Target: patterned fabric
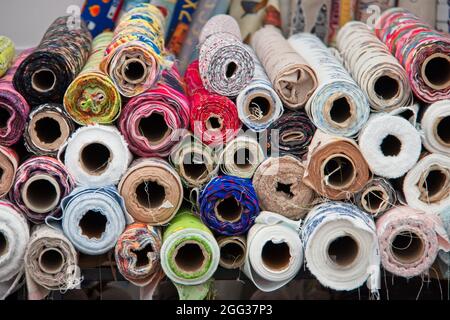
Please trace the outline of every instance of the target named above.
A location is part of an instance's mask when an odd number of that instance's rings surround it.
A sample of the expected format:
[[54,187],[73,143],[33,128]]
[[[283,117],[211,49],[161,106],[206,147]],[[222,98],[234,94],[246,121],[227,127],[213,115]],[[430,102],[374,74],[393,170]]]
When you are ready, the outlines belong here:
[[123,0],[86,0],[83,8],[81,16],[87,24],[87,26],[93,37],[94,37],[103,32],[109,30],[113,30],[116,21],[119,15],[121,8],[123,4]]

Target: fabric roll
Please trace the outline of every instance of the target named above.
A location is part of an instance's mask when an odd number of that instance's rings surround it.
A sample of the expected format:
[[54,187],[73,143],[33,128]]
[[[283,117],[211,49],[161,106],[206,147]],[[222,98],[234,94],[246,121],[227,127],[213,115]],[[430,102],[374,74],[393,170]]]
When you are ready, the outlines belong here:
[[113,32],[105,32],[100,34],[93,40],[91,53],[86,64],[80,73],[69,86],[64,96],[64,105],[66,110],[75,122],[81,125],[96,124],[109,124],[115,121],[120,114],[122,104],[121,97],[110,77],[100,70],[100,64],[104,56],[104,52],[113,39]]
[[361,191],[371,178],[371,173],[368,165],[358,146],[354,140],[345,138],[328,135],[318,130],[315,135],[311,144],[306,164],[306,170],[303,178],[303,182],[324,197],[334,200],[350,199],[356,193]]
[[167,46],[168,50],[176,56],[178,56],[183,46],[187,36],[196,11],[198,6],[199,0],[184,0],[180,1],[176,1],[171,23],[170,23],[168,32],[166,37],[168,44]]
[[49,103],[40,106],[34,109],[30,114],[24,133],[24,145],[29,152],[38,155],[56,156],[62,147],[67,141],[75,129],[73,122],[71,120],[60,104]]
[[64,162],[68,170],[73,176],[77,184],[83,186],[98,187],[117,184],[127,169],[132,160],[132,156],[123,137],[115,127],[94,125],[80,128],[72,135],[67,144],[64,155]]
[[236,99],[236,104],[241,121],[249,128],[253,131],[257,132],[261,132],[265,130],[282,115],[284,110],[282,102],[273,88],[260,61],[251,47],[247,46],[248,51],[252,55],[255,65],[255,71],[254,76],[250,84],[243,89]]
[[19,282],[24,272],[24,258],[27,246],[30,236],[29,226],[27,220],[16,206],[8,201],[0,200],[0,300],[4,299],[10,294],[19,286]]
[[287,36],[289,33],[290,24],[291,6],[291,1],[279,1],[280,10],[281,22],[281,29],[283,33],[284,36]]
[[149,0],[125,0],[122,8],[124,12],[127,12],[139,5],[142,4],[147,4],[151,1]]
[[116,22],[119,16],[120,11],[124,1],[122,0],[110,0],[106,1],[102,0],[86,0],[83,7],[81,14],[81,18],[86,22],[87,26],[93,37],[95,37],[101,33],[108,30],[113,30]]
[[337,35],[341,27],[343,27],[346,23],[355,19],[357,12],[357,0],[331,0],[331,15],[329,27],[328,44],[334,47]]
[[391,54],[385,44],[382,43],[368,26],[362,22],[348,22],[339,32],[337,38],[337,46],[344,60],[347,69],[366,94],[369,100],[370,106],[376,111],[390,111],[405,106],[410,102],[412,95],[406,72],[397,60]]
[[303,265],[303,246],[300,236],[300,226],[301,222],[292,221],[284,217],[274,213],[268,212],[262,212],[257,218],[254,225],[249,231],[247,238],[247,244],[248,248],[243,271],[261,291],[268,292],[274,291],[288,284],[297,274]]
[[357,0],[357,10],[356,19],[369,25],[374,22],[373,19],[374,15],[378,15],[391,8],[396,6],[397,0]]
[[[450,37],[446,34],[438,32],[414,15],[404,9],[398,8],[394,8],[386,11],[378,20],[375,28],[377,36],[385,43],[391,52],[399,61],[403,66],[407,72],[412,89],[416,96],[425,103],[433,103],[445,99],[449,99],[450,93]],[[423,5],[425,11],[431,6]]]
[[19,159],[15,151],[11,149],[6,147],[0,146],[0,172],[2,173],[0,179],[0,198],[5,197],[11,189],[15,178],[17,169],[19,165]]
[[390,179],[400,178],[408,172],[418,161],[422,150],[422,146],[420,133],[416,129],[410,122],[401,117],[387,114],[373,115],[360,132],[359,139],[359,143],[360,149],[370,168],[373,173],[379,176]]
[[365,212],[370,214],[375,218],[380,216],[393,207],[397,204],[397,192],[392,185],[388,180],[382,178],[376,177],[369,182],[360,193],[355,196],[355,201],[359,208]]
[[72,177],[61,162],[53,158],[44,156],[33,157],[21,164],[17,171],[12,189],[10,193],[10,199],[27,217],[33,223],[41,223],[49,216],[56,216],[60,214],[61,210],[60,206],[61,200],[71,192],[75,184]]
[[64,198],[61,204],[63,214],[61,218],[62,228],[66,236],[79,251],[85,254],[94,256],[104,254],[113,248],[126,226],[131,220],[127,215],[123,198],[120,196],[115,187],[102,187],[98,188],[78,187],[71,194]]
[[158,81],[162,71],[169,63],[165,61],[164,44],[164,30],[165,26],[163,13],[155,6],[148,4],[140,4],[126,13],[121,19],[114,32],[114,37],[112,41],[106,49],[104,58],[100,64],[100,68],[103,72],[108,74],[116,86],[119,92],[126,97],[133,97],[151,88]]
[[307,115],[303,112],[287,112],[271,125],[268,131],[268,144],[272,156],[279,155],[291,155],[301,159],[308,153],[308,148],[312,140],[316,130],[316,128]]
[[[444,229],[447,235],[447,237],[450,237],[450,207],[449,207],[442,210],[444,211],[439,212],[439,216],[442,222],[442,226]],[[440,259],[443,263],[445,267],[443,269],[441,266],[441,270],[445,275],[447,277],[449,276],[450,262],[450,252],[447,251],[447,252],[441,249],[438,254]]]
[[256,217],[259,213],[259,205],[257,196],[250,179],[246,179],[229,176],[220,176],[211,180],[202,191],[199,198],[200,210],[200,215],[202,220],[207,226],[220,235],[230,236],[241,235],[247,232],[254,223]]
[[429,25],[434,27],[436,23],[436,15],[437,1],[435,0],[431,1],[427,0],[398,0],[397,6],[405,9],[418,17]]
[[88,58],[91,47],[92,37],[84,22],[81,19],[75,22],[72,16],[68,16],[58,18],[50,25],[43,37],[39,45],[19,66],[14,76],[13,82],[16,89],[28,102],[32,106],[53,102],[56,103],[61,103],[66,89],[81,70]]
[[436,154],[430,154],[419,161],[407,174],[403,182],[403,191],[407,204],[411,207],[429,213],[438,213],[450,206],[450,158],[444,155]]
[[226,175],[244,178],[251,178],[260,164],[265,158],[264,152],[260,144],[255,138],[248,136],[239,136],[228,144],[222,152],[220,158],[220,163],[221,171]]
[[226,237],[222,236],[217,239],[218,245],[220,249],[220,260],[219,262],[220,266],[226,269],[236,269],[240,268],[244,265],[245,259],[247,252],[247,242],[245,236],[232,236]]
[[15,46],[11,39],[8,38],[4,36],[0,36],[0,78],[4,75],[5,75],[8,70],[11,66],[13,62],[15,55]]
[[433,153],[438,153],[450,156],[450,100],[444,100],[435,103],[427,108],[422,118],[421,125],[422,133],[423,131],[422,140],[423,144],[427,150]]
[[303,177],[305,170],[304,165],[297,159],[291,156],[283,156],[279,158],[269,158],[262,163],[256,171],[252,181],[262,210],[279,213],[281,215],[293,220],[298,220],[304,217],[311,208],[315,195],[314,191],[303,182]]
[[253,35],[251,44],[265,69],[272,83],[273,87],[287,108],[296,110],[303,107],[317,88],[317,79],[315,71],[311,67],[305,60],[303,56],[296,52],[284,37],[279,30],[272,26],[265,26]]
[[164,231],[163,238],[163,244],[161,250],[161,262],[164,272],[168,278],[177,284],[191,286],[203,284],[210,280],[218,266],[220,258],[220,249],[211,231],[203,224],[199,218],[188,212],[180,212],[171,222],[168,228]]
[[436,23],[436,27],[438,31],[449,33],[450,31],[450,3],[446,0],[438,0],[437,6]]
[[[165,19],[166,25],[168,25],[172,20],[173,15],[174,17],[175,12],[175,8],[177,1],[171,0],[150,0],[151,4],[157,7],[162,12]],[[166,28],[164,36],[167,37],[170,29],[171,28],[167,27]],[[146,1],[147,3],[150,1]]]
[[238,112],[233,101],[226,97],[209,92],[204,88],[199,71],[199,61],[194,61],[188,68],[186,72],[185,77],[191,104],[191,112],[190,127],[196,137],[200,139],[203,143],[212,147],[222,145],[227,143],[236,137],[242,125],[239,119]]
[[176,68],[174,67],[170,70],[164,71],[161,79],[155,87],[131,99],[124,108],[119,120],[119,128],[126,140],[131,151],[138,156],[147,157],[167,157],[176,143],[181,130],[189,128],[190,112],[190,103],[188,98],[185,93],[184,83]]
[[142,158],[131,165],[121,180],[118,188],[121,195],[124,199],[128,213],[137,221],[147,223],[151,225],[165,225],[170,221],[178,211],[182,203],[183,197],[183,187],[179,176],[175,170],[165,161],[154,158],[146,159]]
[[316,72],[318,79],[318,88],[311,97],[306,105],[306,111],[313,122],[316,126],[326,133],[349,137],[356,135],[368,119],[370,112],[369,103],[366,96],[342,65],[332,54],[328,49],[316,36],[308,34],[298,34],[290,37],[289,42],[296,51],[305,58],[307,62]]
[[450,249],[449,241],[441,220],[436,215],[415,210],[409,207],[404,206],[393,209],[384,214],[377,222],[377,232],[379,240],[380,250],[383,267],[389,272],[397,276],[408,278],[415,277],[427,272],[432,266],[437,256],[440,249],[447,251]]
[[59,290],[64,291],[76,288],[80,283],[80,271],[78,267],[78,257],[75,249],[69,240],[64,236],[62,232],[45,225],[39,225],[34,228],[29,241],[25,256],[25,266],[27,278],[28,300],[42,300],[51,290]]
[[368,286],[374,296],[380,288],[380,260],[378,242],[375,224],[371,217],[351,204],[338,202],[327,202],[316,207],[307,215],[302,228],[302,238],[305,249],[305,257],[307,267],[323,286],[340,291],[349,291],[360,287],[367,281]]

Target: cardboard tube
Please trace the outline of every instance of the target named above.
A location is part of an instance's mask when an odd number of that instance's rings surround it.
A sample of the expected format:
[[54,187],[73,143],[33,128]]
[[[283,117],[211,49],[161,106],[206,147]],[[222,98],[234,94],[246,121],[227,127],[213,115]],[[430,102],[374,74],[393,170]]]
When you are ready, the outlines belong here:
[[218,239],[218,243],[220,250],[220,264],[223,268],[230,269],[235,269],[239,268],[244,264],[245,260],[246,253],[247,247],[245,238],[241,236],[232,236],[228,237],[221,237]]
[[50,274],[56,274],[60,272],[64,266],[64,257],[62,252],[56,248],[49,248],[40,252],[39,258],[39,266],[45,273]]
[[448,190],[450,183],[450,172],[444,168],[436,165],[430,167],[427,171],[423,173],[419,181],[419,189],[421,193],[420,200],[426,203],[433,203],[438,202],[447,197],[449,192]]
[[11,188],[13,184],[18,164],[16,156],[12,150],[5,147],[0,147],[0,197],[2,197],[8,193]]
[[178,268],[183,271],[187,273],[195,273],[205,268],[205,264],[207,260],[207,253],[205,248],[200,242],[194,241],[185,241],[175,248],[174,257],[174,261]]
[[55,73],[51,70],[47,69],[42,69],[35,71],[32,75],[31,80],[32,88],[37,91],[42,92],[47,92],[51,91],[55,87],[56,81],[56,77]]
[[326,102],[323,110],[324,118],[329,123],[333,126],[337,128],[346,128],[356,120],[356,108],[352,98],[351,100],[346,94],[340,93],[331,96]]
[[150,116],[146,118],[142,118],[139,122],[138,128],[142,135],[146,138],[150,145],[158,145],[168,137],[172,134],[172,131],[167,124],[163,114],[158,112],[153,112]]
[[424,253],[424,243],[422,239],[416,234],[412,232],[402,232],[396,235],[395,235],[391,244],[391,248],[393,257],[400,263],[405,264],[413,264],[419,261],[423,257]]
[[450,57],[441,53],[437,53],[428,57],[424,62],[421,69],[422,76],[426,84],[433,89],[438,90],[444,90],[450,86]]
[[80,156],[80,164],[82,169],[90,175],[100,175],[104,173],[108,168],[111,161],[112,153],[110,149],[105,145],[99,142],[87,144],[81,149]]
[[240,221],[243,213],[243,208],[236,198],[232,197],[221,199],[216,202],[214,210],[216,216],[219,221],[233,223]]
[[143,82],[147,75],[148,71],[147,72],[147,67],[140,59],[134,58],[130,58],[124,62],[121,69],[122,77],[128,82],[132,84],[138,84],[142,82]]
[[285,269],[289,266],[291,257],[289,245],[286,242],[276,243],[272,241],[269,241],[264,244],[261,256],[263,264],[268,268],[273,271],[281,271]]
[[101,239],[102,236],[106,229],[106,225],[108,221],[105,215],[100,212],[92,210],[88,210],[84,215],[79,222],[79,227],[81,230],[81,234],[91,239]]
[[70,135],[72,130],[67,121],[60,113],[46,110],[46,111],[39,113],[32,117],[28,125],[28,130],[30,137],[32,143],[42,150],[48,150],[52,152],[56,151],[66,142]]
[[352,236],[348,235],[340,237],[335,239],[329,244],[328,251],[328,255],[330,260],[334,263],[343,268],[347,268],[351,266],[355,260],[359,252],[359,248],[358,244]]
[[43,174],[39,174],[33,176],[25,182],[21,192],[23,201],[26,207],[33,211],[37,213],[45,213],[51,211],[56,208],[59,202],[61,195],[61,191],[60,187],[58,183],[52,176]]

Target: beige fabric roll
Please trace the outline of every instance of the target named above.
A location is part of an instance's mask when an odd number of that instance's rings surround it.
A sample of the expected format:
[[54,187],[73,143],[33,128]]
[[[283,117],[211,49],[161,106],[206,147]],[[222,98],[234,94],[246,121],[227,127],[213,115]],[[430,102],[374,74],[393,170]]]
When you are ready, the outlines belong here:
[[7,195],[12,186],[18,166],[18,160],[17,156],[13,150],[6,147],[0,146],[0,168],[1,172],[0,183],[0,199]]
[[223,268],[228,269],[236,269],[242,267],[245,261],[246,254],[247,248],[246,238],[243,236],[230,236],[228,237],[224,236],[217,239],[220,250],[220,259],[219,263]]

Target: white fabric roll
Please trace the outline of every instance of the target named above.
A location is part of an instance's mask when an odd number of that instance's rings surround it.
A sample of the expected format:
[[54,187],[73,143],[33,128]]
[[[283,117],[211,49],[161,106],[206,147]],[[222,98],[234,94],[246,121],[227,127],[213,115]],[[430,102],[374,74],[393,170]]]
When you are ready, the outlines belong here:
[[387,114],[378,114],[371,117],[371,118],[361,131],[359,138],[359,144],[361,151],[368,163],[372,172],[377,175],[386,178],[392,179],[401,177],[405,174],[416,164],[419,159],[422,149],[420,133],[404,118]]
[[79,186],[99,187],[117,184],[127,169],[132,160],[132,156],[123,137],[115,127],[111,126],[102,126],[96,125],[81,128],[72,135],[67,144],[65,151],[64,162],[68,170],[73,176]]
[[444,100],[436,103],[427,108],[423,116],[421,124],[423,135],[423,144],[428,151],[435,153],[440,153],[450,157],[450,100]]
[[256,219],[255,224],[250,230],[247,237],[247,253],[243,271],[261,291],[268,292],[276,290],[282,287],[288,283],[297,275],[303,264],[303,249],[302,242],[300,238],[300,221],[292,221],[278,214],[267,212],[262,212]]

